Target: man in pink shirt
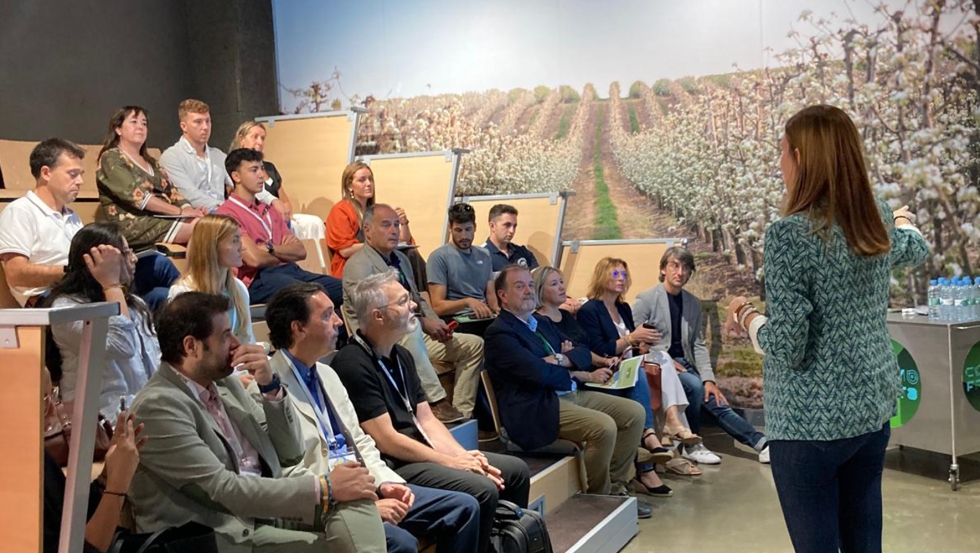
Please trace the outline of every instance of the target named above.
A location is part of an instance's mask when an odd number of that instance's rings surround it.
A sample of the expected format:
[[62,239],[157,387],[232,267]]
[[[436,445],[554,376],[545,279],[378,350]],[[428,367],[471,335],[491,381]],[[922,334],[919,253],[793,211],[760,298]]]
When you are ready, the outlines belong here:
[[243,264],[237,275],[248,286],[251,304],[266,303],[275,292],[295,282],[317,282],[322,286],[335,305],[341,305],[343,300],[342,282],[330,276],[305,271],[295,263],[306,258],[307,253],[304,247],[287,226],[278,211],[256,200],[256,195],[265,188],[262,152],[242,148],[230,152],[225,161],[226,169],[234,183],[234,190],[226,201],[218,208],[217,213],[231,216],[239,222],[243,236]]

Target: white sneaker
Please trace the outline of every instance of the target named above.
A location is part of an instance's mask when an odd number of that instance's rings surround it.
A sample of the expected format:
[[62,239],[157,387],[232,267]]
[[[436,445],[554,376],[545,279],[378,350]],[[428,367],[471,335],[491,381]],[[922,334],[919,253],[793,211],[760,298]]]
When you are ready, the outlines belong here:
[[685,446],[683,449],[682,457],[690,461],[696,462],[700,464],[713,465],[721,464],[721,458],[712,452],[701,443],[690,446]]
[[770,456],[769,447],[767,444],[759,453],[758,459],[760,463],[765,464],[770,464]]

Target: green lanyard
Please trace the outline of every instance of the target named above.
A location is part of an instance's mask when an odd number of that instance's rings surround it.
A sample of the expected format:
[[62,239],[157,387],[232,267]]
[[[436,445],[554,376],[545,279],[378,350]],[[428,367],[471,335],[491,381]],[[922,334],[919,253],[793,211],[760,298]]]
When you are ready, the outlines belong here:
[[541,342],[545,347],[549,354],[550,355],[555,355],[556,353],[553,348],[550,344],[541,333],[537,329],[534,332],[535,335]]

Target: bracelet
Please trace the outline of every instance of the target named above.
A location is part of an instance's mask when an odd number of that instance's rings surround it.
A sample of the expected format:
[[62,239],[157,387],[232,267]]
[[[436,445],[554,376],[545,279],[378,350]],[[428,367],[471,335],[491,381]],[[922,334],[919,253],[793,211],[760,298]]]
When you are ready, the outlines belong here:
[[[331,488],[329,481],[325,475],[319,476],[321,495],[321,500],[323,512],[326,513],[329,509],[330,506]],[[325,498],[323,492],[325,489],[327,493]]]
[[126,493],[122,493],[114,492],[107,490],[103,490],[103,495],[111,495],[125,498],[127,495]]
[[751,303],[746,303],[746,307],[738,312],[736,319],[736,321],[740,326],[744,326],[744,321],[747,316],[753,311],[757,312],[757,309]]
[[894,217],[893,222],[897,223],[898,219],[903,219],[907,220],[910,224],[914,224],[911,218],[907,216],[901,215],[899,216]]
[[635,345],[633,341],[632,334],[631,332],[628,332],[625,336],[628,346],[633,346]]
[[745,324],[747,320],[749,315],[753,313],[761,313],[753,306],[749,309],[745,310],[738,320],[738,324],[744,329],[746,328],[746,324]]

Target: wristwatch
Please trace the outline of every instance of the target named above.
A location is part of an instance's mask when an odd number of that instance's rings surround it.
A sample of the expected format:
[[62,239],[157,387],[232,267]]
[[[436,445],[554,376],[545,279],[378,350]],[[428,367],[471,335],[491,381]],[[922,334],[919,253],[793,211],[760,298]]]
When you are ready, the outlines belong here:
[[275,249],[275,248],[274,244],[270,241],[265,241],[265,246],[269,254],[274,255]]
[[556,353],[554,356],[558,364],[559,365],[563,365],[565,357],[564,355],[560,353]]
[[266,394],[278,391],[281,387],[281,382],[278,374],[274,374],[272,379],[270,383],[266,385],[258,385],[259,390],[262,394]]

